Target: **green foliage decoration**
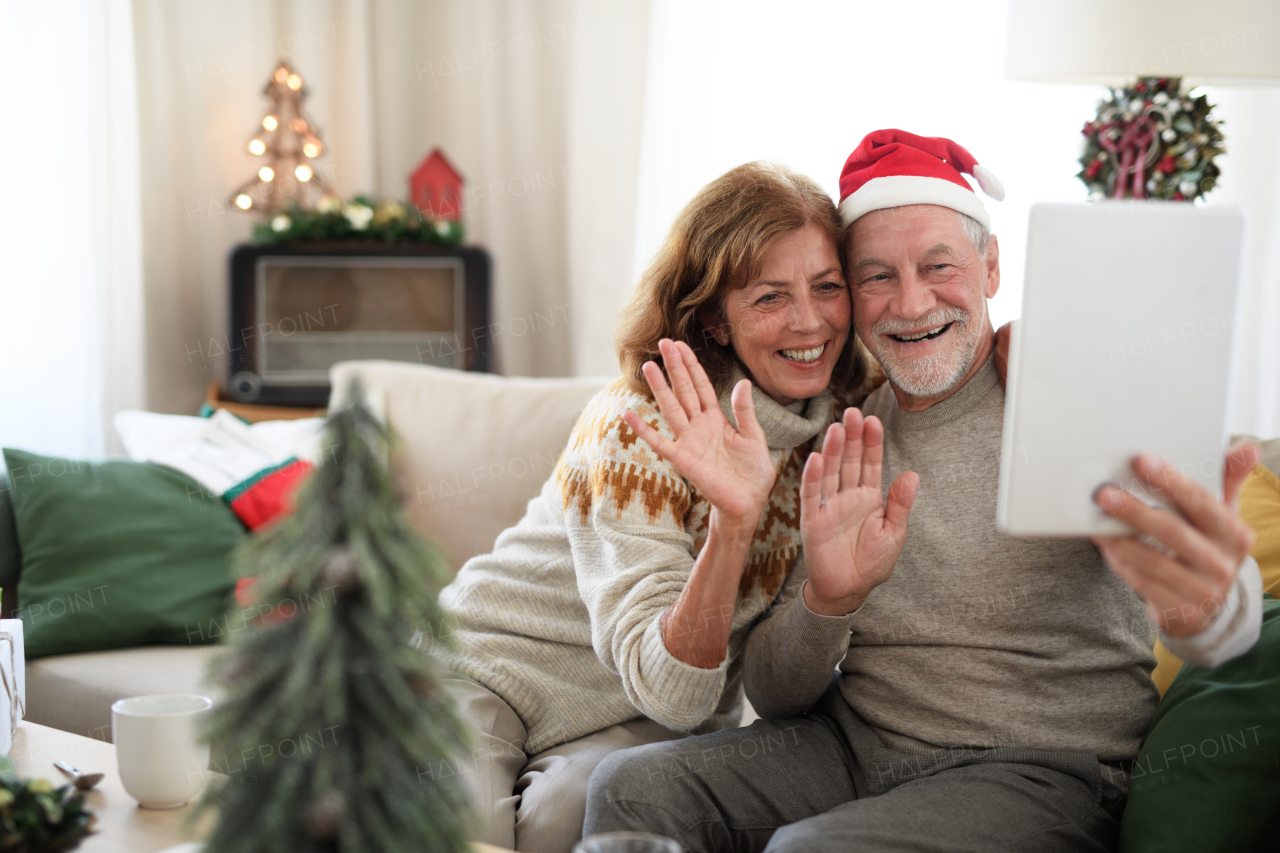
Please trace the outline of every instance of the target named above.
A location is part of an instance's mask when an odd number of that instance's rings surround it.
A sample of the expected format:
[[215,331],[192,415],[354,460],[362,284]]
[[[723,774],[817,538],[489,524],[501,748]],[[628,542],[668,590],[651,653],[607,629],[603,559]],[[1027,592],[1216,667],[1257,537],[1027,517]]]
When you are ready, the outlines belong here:
[[391,243],[404,242],[459,245],[464,237],[463,222],[454,220],[433,220],[410,203],[391,200],[374,201],[360,194],[347,203],[331,195],[322,198],[315,210],[307,210],[296,204],[255,225],[252,234],[253,242],[259,245],[293,241],[338,241],[355,240]]
[[10,759],[4,757],[0,770],[0,851],[16,853],[57,853],[74,849],[91,830],[96,818],[85,807],[84,794],[69,784],[56,788],[46,779],[23,780],[17,776],[15,767]]

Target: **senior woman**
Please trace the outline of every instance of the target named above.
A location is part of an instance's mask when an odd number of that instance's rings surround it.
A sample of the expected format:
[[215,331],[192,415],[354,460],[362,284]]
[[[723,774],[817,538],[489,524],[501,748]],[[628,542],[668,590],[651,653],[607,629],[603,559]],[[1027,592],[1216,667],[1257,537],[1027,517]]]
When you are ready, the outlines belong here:
[[737,724],[742,710],[739,652],[751,628],[777,596],[800,555],[800,473],[816,436],[874,387],[870,361],[850,331],[851,306],[838,249],[841,227],[835,205],[813,181],[779,166],[750,162],[709,183],[683,210],[619,321],[616,343],[624,375],[588,402],[552,475],[518,524],[498,536],[493,553],[470,559],[440,597],[455,624],[449,686],[478,735],[478,748],[452,769],[464,776],[488,825],[481,840],[540,853],[567,851],[581,834],[588,776],[611,751]]

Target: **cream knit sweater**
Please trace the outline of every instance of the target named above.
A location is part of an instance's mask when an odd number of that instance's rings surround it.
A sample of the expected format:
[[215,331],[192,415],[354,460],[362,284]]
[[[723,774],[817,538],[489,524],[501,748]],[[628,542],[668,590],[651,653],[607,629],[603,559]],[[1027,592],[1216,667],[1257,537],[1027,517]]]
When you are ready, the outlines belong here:
[[[651,396],[634,394],[619,380],[602,390],[585,408],[553,473],[518,524],[499,535],[492,553],[470,559],[439,598],[455,622],[455,654],[435,649],[453,669],[485,685],[512,705],[528,729],[527,755],[642,715],[677,730],[702,731],[737,724],[741,711],[740,649],[752,626],[777,594],[800,551],[798,484],[810,443],[832,420],[838,407],[830,392],[785,408],[754,388],[754,404],[779,474],[747,556],[725,661],[716,669],[700,669],[670,655],[660,634],[659,617],[679,596],[706,539],[710,504],[627,427],[621,415],[632,409],[666,437],[673,435]],[[734,423],[728,389],[720,397],[722,411]],[[743,374],[735,369],[729,389]]]

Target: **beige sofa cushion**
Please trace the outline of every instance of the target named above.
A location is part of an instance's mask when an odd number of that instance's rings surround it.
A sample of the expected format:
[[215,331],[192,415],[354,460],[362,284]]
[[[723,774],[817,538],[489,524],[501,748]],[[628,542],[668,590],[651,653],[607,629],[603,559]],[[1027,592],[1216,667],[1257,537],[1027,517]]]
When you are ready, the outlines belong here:
[[350,380],[358,376],[366,386],[373,407],[384,414],[403,442],[408,492],[406,506],[414,526],[445,549],[455,569],[472,556],[490,551],[497,535],[523,517],[527,505],[550,476],[578,416],[592,396],[611,380],[604,378],[514,378],[387,361],[353,361],[336,364],[330,372],[333,391],[329,409],[338,410],[345,402]]
[[194,693],[219,698],[209,688],[204,678],[209,660],[220,648],[216,646],[145,646],[129,649],[48,657],[26,662],[27,713],[24,718],[36,723],[87,737],[111,741],[111,706],[117,699],[141,695],[171,693]]

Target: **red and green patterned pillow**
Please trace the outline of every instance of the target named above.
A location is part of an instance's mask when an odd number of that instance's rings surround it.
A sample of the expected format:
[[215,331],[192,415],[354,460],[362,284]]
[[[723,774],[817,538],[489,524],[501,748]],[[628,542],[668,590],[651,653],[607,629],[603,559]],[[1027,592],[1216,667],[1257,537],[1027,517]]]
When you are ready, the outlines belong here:
[[297,491],[310,476],[314,469],[310,462],[292,458],[280,464],[266,468],[234,486],[222,495],[233,511],[250,530],[257,529],[292,512]]
[[224,500],[249,529],[257,529],[292,511],[294,494],[314,469],[312,463],[281,451],[279,447],[260,439],[249,425],[224,410],[210,417],[200,434],[147,457],[151,461],[181,471]]

